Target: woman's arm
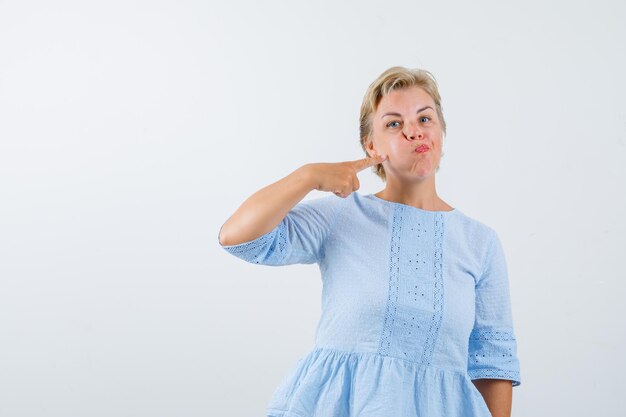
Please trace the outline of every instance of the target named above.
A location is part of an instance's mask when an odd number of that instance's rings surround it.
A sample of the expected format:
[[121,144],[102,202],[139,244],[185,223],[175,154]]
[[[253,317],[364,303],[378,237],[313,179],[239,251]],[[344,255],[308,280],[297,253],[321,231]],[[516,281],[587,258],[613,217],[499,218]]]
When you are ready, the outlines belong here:
[[500,379],[477,379],[472,381],[483,397],[493,417],[511,417],[512,401],[512,383],[510,380]]
[[372,158],[368,157],[356,160],[336,163],[312,163],[306,164],[280,180],[261,189],[248,198],[222,226],[218,235],[220,245],[233,245],[250,241],[261,236],[277,227],[294,206],[300,202],[309,192],[315,189],[322,191],[334,192],[344,198],[360,187],[357,172],[386,160],[386,156],[378,155]]
[[299,168],[287,176],[261,189],[249,197],[222,226],[219,233],[219,242],[223,245],[234,245],[252,240],[274,229],[294,206],[316,187],[310,177],[307,165]]

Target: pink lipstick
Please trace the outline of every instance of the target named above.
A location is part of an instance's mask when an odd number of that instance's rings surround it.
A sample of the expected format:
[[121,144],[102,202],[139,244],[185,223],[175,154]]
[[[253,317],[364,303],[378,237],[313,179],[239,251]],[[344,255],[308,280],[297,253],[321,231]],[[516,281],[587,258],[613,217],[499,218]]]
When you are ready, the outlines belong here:
[[420,145],[420,146],[416,148],[416,152],[421,153],[423,153],[429,150],[429,147],[426,145]]

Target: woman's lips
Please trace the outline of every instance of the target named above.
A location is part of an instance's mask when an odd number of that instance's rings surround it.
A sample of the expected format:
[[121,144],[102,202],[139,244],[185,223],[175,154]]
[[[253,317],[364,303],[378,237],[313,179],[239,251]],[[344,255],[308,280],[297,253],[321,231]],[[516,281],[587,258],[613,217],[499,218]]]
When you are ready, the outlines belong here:
[[421,153],[423,153],[429,150],[429,147],[426,145],[420,145],[420,146],[416,148],[416,152]]

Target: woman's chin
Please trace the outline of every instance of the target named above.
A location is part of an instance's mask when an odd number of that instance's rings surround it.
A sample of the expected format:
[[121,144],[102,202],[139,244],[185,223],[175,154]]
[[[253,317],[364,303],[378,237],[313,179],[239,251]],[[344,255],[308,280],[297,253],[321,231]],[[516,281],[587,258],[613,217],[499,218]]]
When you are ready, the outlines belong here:
[[[396,171],[391,175],[395,174],[401,178],[410,179],[419,179],[423,180],[435,175],[436,171],[434,167],[430,168],[418,167],[414,167],[404,170]],[[391,170],[388,170],[389,174]]]
[[429,176],[435,172],[436,167],[431,165],[428,161],[422,161],[416,164],[415,164],[408,169],[408,174],[414,176],[420,176],[425,177]]

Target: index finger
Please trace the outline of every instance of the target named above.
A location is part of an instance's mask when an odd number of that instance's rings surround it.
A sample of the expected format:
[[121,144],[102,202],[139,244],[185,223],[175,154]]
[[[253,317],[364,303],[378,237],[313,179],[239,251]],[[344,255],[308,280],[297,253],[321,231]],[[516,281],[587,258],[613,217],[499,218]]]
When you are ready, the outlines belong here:
[[369,167],[379,164],[387,159],[387,156],[378,155],[374,157],[367,157],[353,161],[353,165],[357,172]]

